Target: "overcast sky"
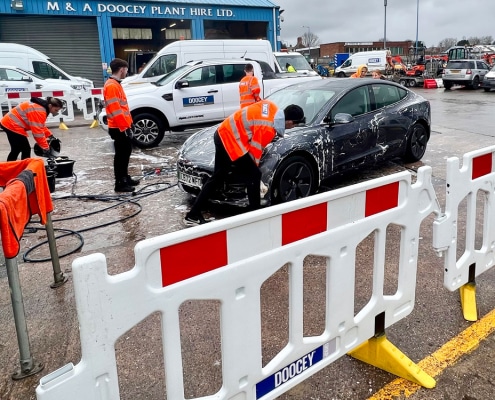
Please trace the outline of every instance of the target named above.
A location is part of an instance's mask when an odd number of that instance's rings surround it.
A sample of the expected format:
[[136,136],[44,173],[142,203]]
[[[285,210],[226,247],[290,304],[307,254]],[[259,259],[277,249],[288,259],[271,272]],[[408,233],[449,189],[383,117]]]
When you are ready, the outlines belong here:
[[[495,0],[391,0],[387,0],[386,15],[386,37],[390,41],[416,40],[416,33],[418,24],[418,40],[423,42],[427,47],[436,46],[445,38],[456,38],[460,40],[471,37],[491,36],[495,39]],[[298,37],[309,31],[301,26],[309,26],[310,32],[318,36],[321,44],[336,42],[364,42],[377,41],[384,37],[385,19],[384,0],[345,0],[341,1],[323,0],[272,0],[284,10],[283,16],[284,20],[281,24],[281,41],[295,46]],[[419,1],[419,25],[417,21],[418,1]]]

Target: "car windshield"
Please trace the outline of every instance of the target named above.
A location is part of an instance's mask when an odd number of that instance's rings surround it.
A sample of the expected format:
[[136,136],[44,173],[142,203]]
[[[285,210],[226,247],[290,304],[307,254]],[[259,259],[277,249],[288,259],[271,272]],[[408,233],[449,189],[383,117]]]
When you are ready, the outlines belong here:
[[167,84],[175,79],[179,76],[183,74],[186,70],[190,68],[190,65],[185,65],[178,68],[167,74],[155,83],[156,86],[163,86]]
[[318,113],[329,100],[335,96],[336,92],[326,89],[302,89],[299,87],[292,87],[290,88],[286,88],[278,91],[269,96],[269,100],[273,101],[278,107],[282,109],[291,104],[299,105],[304,111],[306,124],[310,124],[314,119]]

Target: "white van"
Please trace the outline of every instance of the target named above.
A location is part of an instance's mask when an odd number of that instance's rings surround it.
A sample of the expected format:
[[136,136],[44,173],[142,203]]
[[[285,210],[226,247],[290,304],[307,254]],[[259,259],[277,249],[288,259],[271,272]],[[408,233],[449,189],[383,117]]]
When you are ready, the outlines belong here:
[[155,82],[168,73],[190,61],[218,59],[233,59],[248,58],[254,60],[268,63],[275,72],[281,72],[276,65],[276,61],[273,55],[270,41],[264,40],[244,40],[229,39],[225,40],[184,40],[176,41],[162,48],[147,64],[140,73],[126,78],[121,82],[124,86],[131,84],[139,84],[149,82]]
[[387,65],[387,56],[391,56],[390,50],[378,50],[376,51],[370,51],[358,52],[351,55],[341,66],[336,68],[335,71],[334,76],[341,77],[347,77],[351,75],[356,72],[359,66],[364,64],[368,66],[368,71],[380,70],[384,73]]
[[274,55],[281,72],[287,72],[286,65],[289,64],[293,66],[298,74],[310,75],[314,76],[319,74],[313,70],[304,55],[298,52],[281,52],[273,52]]
[[[92,81],[79,77],[72,76],[53,63],[48,56],[30,47],[24,45],[12,43],[0,43],[0,64],[14,66],[36,74],[46,79],[57,79],[69,84],[75,92],[75,96],[79,98],[76,103],[80,100],[90,98],[90,89],[94,87]],[[79,103],[78,108],[83,107]]]

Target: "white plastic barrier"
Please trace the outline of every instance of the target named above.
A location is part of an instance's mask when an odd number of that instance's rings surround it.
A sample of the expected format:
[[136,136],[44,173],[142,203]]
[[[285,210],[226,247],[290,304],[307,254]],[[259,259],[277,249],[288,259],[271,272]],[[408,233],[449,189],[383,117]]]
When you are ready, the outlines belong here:
[[10,110],[18,104],[25,101],[29,100],[33,97],[38,97],[42,98],[51,97],[56,97],[64,101],[65,106],[56,116],[48,115],[46,122],[49,123],[58,123],[70,121],[74,121],[74,116],[73,101],[67,92],[63,91],[38,91],[30,92],[24,91],[22,92],[11,92],[6,94],[7,99],[8,109]]
[[[299,200],[139,242],[135,247],[136,265],[132,270],[116,275],[108,276],[105,255],[96,254],[76,259],[73,264],[75,295],[80,327],[82,359],[76,366],[70,364],[42,378],[36,392],[38,400],[59,400],[120,399],[115,351],[115,344],[119,337],[155,311],[161,312],[163,349],[165,359],[167,399],[184,399],[184,388],[179,321],[179,307],[189,299],[218,299],[222,305],[220,318],[223,386],[217,393],[201,399],[273,399],[373,337],[376,332],[375,319],[380,315],[386,328],[407,316],[414,308],[420,223],[428,214],[439,211],[431,180],[431,167],[421,167],[418,172],[417,181],[412,185],[410,172],[400,173]],[[290,310],[289,343],[266,366],[262,367],[260,291],[262,284],[285,264],[289,264]],[[325,256],[330,260],[326,283],[328,295],[324,334],[305,338],[303,331],[303,259],[310,254]],[[357,246],[371,233],[375,233],[375,249],[373,273],[373,292],[369,302],[354,316],[355,288],[355,263]],[[386,231],[390,223],[401,227],[397,293],[384,296]],[[408,362],[412,375],[425,372]]]
[[[448,290],[453,291],[474,280],[474,278],[492,267],[495,263],[495,199],[494,195],[495,185],[495,145],[464,154],[461,168],[457,157],[452,157],[447,160],[446,187],[446,202],[444,215],[434,222],[433,248],[445,254],[444,271],[444,285]],[[466,199],[467,209],[465,228],[466,233],[464,253],[457,260],[458,243],[459,205]],[[477,202],[479,193],[482,193],[481,200],[484,208],[482,224],[482,245],[475,248],[476,228]]]
[[[90,91],[90,105],[87,101],[83,105],[83,111],[84,119],[89,120],[93,120],[97,121],[96,115],[97,115],[99,104],[103,99],[103,88],[91,88]],[[91,106],[91,109],[88,109],[88,106]]]

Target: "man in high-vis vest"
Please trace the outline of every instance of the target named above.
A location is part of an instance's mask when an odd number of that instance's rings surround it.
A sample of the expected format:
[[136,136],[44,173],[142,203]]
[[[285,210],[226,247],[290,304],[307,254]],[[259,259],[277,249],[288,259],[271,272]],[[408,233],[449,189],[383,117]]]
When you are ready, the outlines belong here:
[[273,140],[276,135],[283,137],[285,130],[293,127],[295,123],[304,120],[304,111],[298,105],[289,105],[282,111],[272,102],[268,100],[261,101],[240,109],[222,122],[214,134],[215,154],[215,162],[213,174],[206,182],[203,187],[190,211],[186,215],[183,222],[187,225],[194,225],[207,223],[201,213],[202,209],[218,185],[223,182],[233,166],[239,171],[246,185],[250,210],[257,210],[260,206],[260,194],[261,172],[258,167],[264,148]]
[[245,65],[244,71],[246,76],[242,78],[239,84],[240,106],[242,108],[252,104],[261,100],[260,95],[260,86],[258,80],[254,75],[254,69],[253,64],[249,63]]
[[42,149],[42,155],[47,157],[51,156],[50,143],[54,138],[51,132],[45,125],[48,115],[51,114],[55,116],[63,106],[62,100],[52,97],[45,99],[33,97],[28,101],[22,102],[6,114],[0,121],[0,126],[6,133],[11,149],[10,153],[8,154],[7,161],[16,161],[19,154],[21,154],[21,159],[26,159],[31,157],[31,148],[28,138],[28,132],[30,130],[36,142]]
[[131,136],[132,138],[132,120],[126,96],[120,82],[127,75],[128,67],[128,63],[124,60],[116,58],[110,62],[112,74],[105,83],[103,90],[103,94],[108,122],[108,132],[114,142],[115,151],[114,160],[115,192],[134,192],[134,186],[139,185],[139,181],[132,179],[128,173],[128,168],[132,147]]

